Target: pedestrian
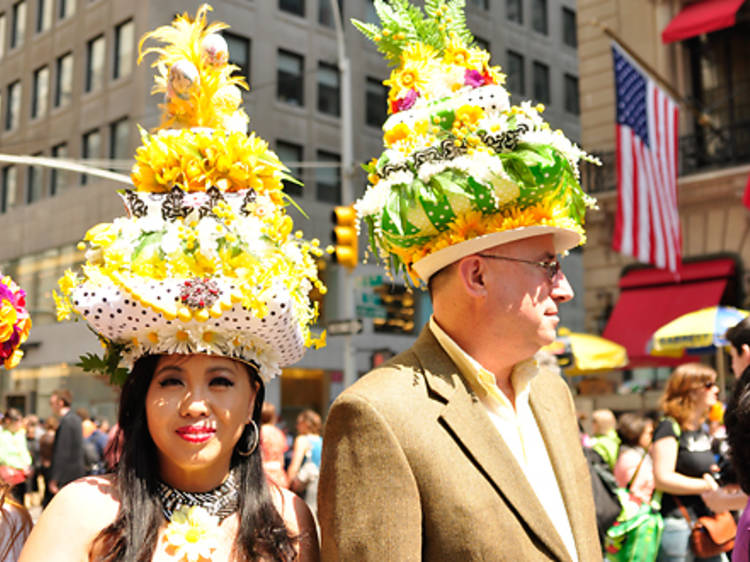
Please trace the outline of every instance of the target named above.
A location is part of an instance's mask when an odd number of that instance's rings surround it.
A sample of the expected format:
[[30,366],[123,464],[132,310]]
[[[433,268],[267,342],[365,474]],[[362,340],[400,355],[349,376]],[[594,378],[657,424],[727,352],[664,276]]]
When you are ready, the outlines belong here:
[[289,488],[289,483],[284,464],[284,454],[288,448],[286,436],[284,432],[276,426],[278,420],[275,406],[268,402],[264,402],[262,408],[261,416],[260,439],[260,444],[262,451],[263,463],[264,471],[271,482],[283,488]]
[[292,459],[288,469],[288,478],[291,489],[303,497],[315,516],[317,512],[317,496],[322,446],[322,439],[321,434],[322,424],[320,416],[314,410],[306,409],[297,416],[296,423],[297,434],[294,443]]
[[120,356],[127,368],[100,359],[98,367],[120,385],[115,473],[84,478],[63,489],[46,508],[24,547],[22,562],[47,559],[51,544],[60,560],[261,560],[313,562],[319,559],[313,516],[302,500],[287,490],[267,484],[259,444],[262,403],[268,383],[320,341],[309,331],[317,312],[309,297],[314,288],[325,290],[318,279],[316,261],[323,253],[294,230],[283,191],[287,169],[263,140],[248,132],[239,86],[245,83],[230,63],[228,45],[219,32],[229,26],[205,21],[210,6],[203,4],[194,17],[179,14],[172,24],[147,33],[140,42],[140,58],[155,55],[156,91],[165,100],[162,125],[154,132],[142,134],[132,177],[135,188],[127,192],[128,215],[89,229],[87,259],[80,276],[67,275],[60,283],[65,295],[57,295],[58,311],[82,316],[107,346],[106,357]]
[[728,401],[724,419],[727,434],[728,452],[741,492],[737,491],[730,499],[734,500],[731,505],[727,502],[722,506],[715,506],[715,509],[724,509],[743,510],[737,525],[737,533],[732,556],[732,562],[746,562],[750,557],[750,321],[746,318],[728,330],[726,336],[731,345],[732,370],[737,380],[735,387]]
[[0,475],[10,486],[10,493],[19,504],[24,505],[24,499],[26,488],[26,481],[32,470],[32,461],[26,441],[26,432],[23,426],[23,418],[20,412],[14,408],[9,408],[4,414],[0,431]]
[[50,397],[50,407],[59,420],[58,427],[55,434],[48,486],[50,494],[55,495],[65,485],[86,474],[86,467],[84,457],[82,426],[81,418],[70,408],[74,397],[69,389],[56,389]]
[[663,491],[661,513],[665,521],[658,561],[677,562],[697,560],[716,562],[726,560],[723,555],[707,558],[697,558],[691,553],[689,541],[692,524],[698,517],[713,514],[701,495],[715,491],[720,487],[713,476],[716,466],[710,439],[702,424],[717,399],[718,389],[716,382],[717,374],[711,367],[697,363],[687,363],[676,368],[670,376],[659,404],[666,417],[661,420],[654,432],[652,451],[656,489]]
[[593,439],[593,443],[592,447],[605,461],[609,467],[610,471],[613,471],[619,452],[620,440],[617,430],[617,421],[613,412],[608,409],[599,409],[592,412]]
[[44,434],[40,437],[39,448],[39,453],[42,477],[44,488],[42,499],[42,507],[45,507],[51,500],[53,495],[49,486],[50,479],[55,437],[59,422],[57,418],[53,416],[48,416],[44,423]]
[[619,418],[617,424],[617,431],[620,442],[619,453],[614,469],[614,474],[617,485],[623,488],[628,488],[632,498],[641,503],[650,503],[654,490],[653,461],[648,452],[651,445],[653,434],[653,423],[649,418],[630,412],[625,412]]
[[31,517],[25,507],[14,499],[10,493],[10,488],[6,483],[0,482],[0,559],[4,562],[16,562],[19,558],[23,546],[32,528],[33,524]]
[[512,560],[601,560],[590,477],[579,439],[575,407],[566,381],[556,372],[538,364],[534,354],[555,340],[560,305],[574,296],[557,256],[584,241],[581,223],[589,200],[582,192],[570,164],[583,156],[560,132],[553,133],[530,103],[511,107],[497,67],[489,66],[489,53],[474,44],[466,25],[462,1],[448,1],[421,9],[402,1],[380,10],[384,27],[355,22],[378,46],[394,67],[388,82],[391,115],[383,127],[385,152],[367,166],[370,186],[355,206],[368,227],[374,255],[382,257],[393,271],[429,290],[434,312],[412,347],[360,378],[337,397],[326,416],[318,501],[324,560]]

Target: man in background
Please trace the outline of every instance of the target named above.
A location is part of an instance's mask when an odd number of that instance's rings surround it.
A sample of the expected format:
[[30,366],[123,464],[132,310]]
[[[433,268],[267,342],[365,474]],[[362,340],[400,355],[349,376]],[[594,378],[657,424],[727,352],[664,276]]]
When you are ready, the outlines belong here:
[[55,415],[59,420],[59,426],[56,432],[53,447],[52,461],[50,471],[49,490],[52,495],[56,494],[63,486],[72,481],[85,475],[86,471],[84,459],[82,420],[71,408],[73,397],[71,391],[67,389],[59,389],[54,391],[50,399],[50,405]]

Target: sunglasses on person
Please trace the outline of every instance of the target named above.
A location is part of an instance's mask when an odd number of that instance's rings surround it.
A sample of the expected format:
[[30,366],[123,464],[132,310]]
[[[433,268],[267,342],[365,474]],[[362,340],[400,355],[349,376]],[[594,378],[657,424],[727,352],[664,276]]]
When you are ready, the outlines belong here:
[[479,253],[478,256],[484,258],[503,260],[528,264],[543,268],[544,269],[549,280],[553,282],[561,271],[561,266],[560,261],[556,258],[557,257],[542,261],[535,261],[490,254],[483,254]]

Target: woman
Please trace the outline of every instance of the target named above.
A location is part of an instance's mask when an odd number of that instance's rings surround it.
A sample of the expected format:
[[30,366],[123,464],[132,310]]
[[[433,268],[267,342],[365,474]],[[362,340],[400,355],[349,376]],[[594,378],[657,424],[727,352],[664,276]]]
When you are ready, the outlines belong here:
[[721,555],[705,559],[695,558],[691,552],[689,542],[691,525],[684,516],[679,506],[684,506],[692,521],[700,516],[712,514],[700,495],[719,489],[718,485],[712,474],[716,468],[710,437],[702,425],[709,410],[717,400],[716,372],[710,367],[697,363],[688,363],[676,368],[669,379],[660,403],[665,416],[654,431],[652,453],[656,488],[664,492],[661,512],[664,519],[664,529],[658,560],[671,562],[697,560],[716,562],[726,559]]
[[40,469],[44,486],[44,492],[41,506],[46,507],[51,500],[53,495],[49,488],[51,466],[53,454],[55,436],[59,423],[58,419],[53,416],[48,416],[44,423],[44,432],[40,438],[39,443],[39,447]]
[[624,413],[619,417],[617,430],[621,443],[619,454],[614,469],[615,478],[618,486],[629,489],[633,498],[641,503],[650,502],[654,489],[653,463],[648,451],[651,444],[653,432],[653,425],[650,419],[634,413]]
[[732,562],[747,562],[750,557],[750,501],[748,497],[750,493],[750,321],[746,318],[727,331],[726,337],[731,344],[730,351],[733,372],[738,381],[728,403],[724,418],[731,461],[737,475],[739,485],[743,493],[734,494],[734,504],[725,509],[744,509],[737,526],[737,533],[732,556]]
[[257,428],[264,391],[256,370],[250,365],[227,358],[204,355],[160,355],[140,358],[122,389],[119,420],[124,444],[123,456],[114,475],[85,478],[63,488],[46,509],[28,541],[21,560],[41,560],[49,555],[49,544],[55,544],[55,560],[105,559],[150,560],[178,552],[185,539],[173,533],[166,523],[170,495],[209,496],[228,513],[216,529],[195,522],[192,527],[200,534],[216,533],[212,560],[250,559],[293,560],[296,550],[300,560],[315,559],[317,545],[314,524],[308,509],[294,494],[265,484],[260,451],[257,445]]
[[261,419],[262,423],[260,433],[261,438],[260,443],[262,451],[264,471],[271,482],[283,488],[288,488],[289,484],[286,472],[284,469],[284,455],[288,449],[287,439],[285,433],[276,426],[277,420],[276,410],[274,405],[265,401],[262,406]]
[[32,460],[28,449],[25,430],[23,426],[23,418],[20,412],[14,408],[9,408],[5,413],[0,431],[0,465],[2,469],[2,475],[11,486],[10,492],[15,500],[23,506],[26,487],[26,480],[31,472]]
[[92,227],[85,235],[86,262],[80,273],[66,272],[55,295],[59,319],[77,313],[91,325],[106,350],[103,358],[88,354],[82,362],[91,370],[108,374],[111,382],[122,385],[114,474],[80,479],[58,493],[43,514],[22,552],[23,561],[49,560],[52,544],[55,560],[173,560],[178,561],[317,560],[317,532],[308,507],[291,493],[268,484],[263,471],[258,428],[266,383],[304,355],[305,348],[323,343],[310,333],[317,311],[309,296],[313,290],[326,291],[317,277],[318,244],[304,240],[286,213],[282,182],[290,177],[281,161],[255,133],[247,134],[248,117],[241,108],[243,80],[230,63],[227,43],[219,33],[225,24],[206,24],[207,5],[202,5],[194,19],[186,14],[147,34],[140,42],[141,55],[157,54],[155,89],[164,99],[162,121],[155,132],[142,131],[131,178],[135,188],[121,193],[129,215]]
[[306,409],[299,414],[296,421],[297,436],[294,443],[292,458],[288,470],[288,478],[291,483],[291,489],[303,496],[308,506],[316,513],[318,479],[322,448],[322,438],[320,434],[322,426],[321,418],[314,410]]

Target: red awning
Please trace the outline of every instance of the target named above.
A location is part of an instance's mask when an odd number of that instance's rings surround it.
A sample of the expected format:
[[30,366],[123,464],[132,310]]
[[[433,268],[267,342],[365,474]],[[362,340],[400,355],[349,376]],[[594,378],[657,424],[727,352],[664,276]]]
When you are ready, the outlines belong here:
[[676,283],[674,275],[665,270],[643,269],[630,271],[620,281],[621,294],[602,336],[626,347],[630,362],[628,367],[670,365],[685,361],[651,356],[646,348],[647,343],[654,332],[663,325],[687,312],[719,304],[729,278],[735,271],[735,262],[730,259],[719,259],[711,261],[683,264],[678,273],[680,281]]
[[726,28],[735,25],[737,12],[746,0],[699,0],[690,4],[685,5],[681,11],[676,15],[662,32],[662,40],[665,44],[690,38],[702,34]]

